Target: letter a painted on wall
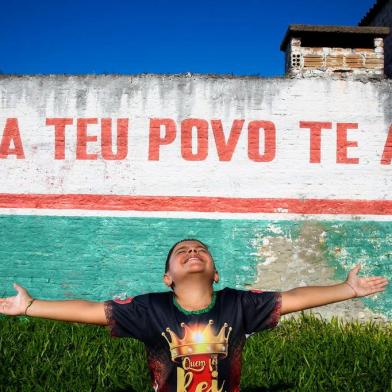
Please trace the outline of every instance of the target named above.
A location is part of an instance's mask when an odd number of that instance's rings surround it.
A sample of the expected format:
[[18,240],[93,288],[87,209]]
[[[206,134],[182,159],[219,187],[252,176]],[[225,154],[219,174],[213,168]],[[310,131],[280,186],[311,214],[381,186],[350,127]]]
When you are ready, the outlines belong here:
[[389,131],[386,143],[385,144],[384,149],[381,160],[381,164],[387,165],[392,163],[392,125],[389,129]]
[[[6,122],[0,145],[0,158],[6,158],[10,155],[15,155],[17,159],[24,159],[25,157],[22,143],[20,135],[18,122],[17,118],[8,118]],[[13,147],[10,145],[13,144]]]

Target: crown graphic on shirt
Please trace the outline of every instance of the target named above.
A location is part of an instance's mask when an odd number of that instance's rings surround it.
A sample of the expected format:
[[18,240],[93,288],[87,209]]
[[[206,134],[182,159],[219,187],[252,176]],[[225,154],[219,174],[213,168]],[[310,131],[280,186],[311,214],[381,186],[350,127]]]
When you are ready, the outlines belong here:
[[171,354],[171,359],[174,361],[179,358],[197,354],[217,354],[223,357],[227,356],[228,348],[228,340],[232,328],[226,323],[222,326],[218,334],[215,334],[213,326],[213,320],[210,320],[206,326],[189,326],[184,323],[180,324],[185,332],[183,338],[179,338],[170,328],[166,328],[166,332],[162,332],[162,335],[166,340],[168,342]]

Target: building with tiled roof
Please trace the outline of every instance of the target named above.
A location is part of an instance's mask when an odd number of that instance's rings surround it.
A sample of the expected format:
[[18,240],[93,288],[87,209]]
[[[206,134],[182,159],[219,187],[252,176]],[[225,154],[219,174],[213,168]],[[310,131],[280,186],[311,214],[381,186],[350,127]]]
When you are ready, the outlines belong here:
[[[383,26],[392,27],[392,0],[377,0],[367,13],[362,19],[359,23],[359,26]],[[392,35],[390,34],[384,39],[384,49],[385,73],[388,77],[392,78]]]
[[355,77],[384,78],[384,51],[383,46],[384,38],[389,35],[390,31],[389,27],[359,26],[298,25],[290,25],[279,48],[286,53],[286,75],[293,77],[336,76],[341,77]]

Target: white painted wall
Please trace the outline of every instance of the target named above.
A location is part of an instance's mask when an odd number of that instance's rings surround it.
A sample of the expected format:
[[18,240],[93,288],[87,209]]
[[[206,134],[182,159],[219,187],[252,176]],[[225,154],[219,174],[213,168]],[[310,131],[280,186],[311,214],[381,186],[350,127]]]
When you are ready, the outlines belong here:
[[[392,199],[392,165],[380,162],[392,121],[391,94],[392,83],[388,81],[369,82],[319,79],[296,80],[292,79],[232,78],[205,76],[144,76],[63,76],[1,77],[0,82],[0,143],[7,118],[17,118],[26,159],[16,159],[13,155],[0,159],[0,193],[69,194],[106,194],[129,195],[253,197],[262,198],[307,198],[383,200]],[[129,149],[127,158],[119,161],[106,161],[100,158],[100,126],[88,125],[88,133],[97,136],[97,142],[89,142],[88,153],[98,153],[98,160],[75,160],[76,124],[77,118],[129,118]],[[209,123],[208,157],[201,161],[188,161],[181,158],[180,121],[189,118],[206,119]],[[272,121],[276,127],[276,157],[270,162],[252,162],[247,155],[248,122],[255,120]],[[231,162],[219,161],[210,122],[213,118],[221,120],[227,137],[234,119],[246,120]],[[171,118],[177,123],[177,136],[173,143],[161,147],[159,161],[148,161],[150,118]],[[358,164],[336,163],[336,123],[357,123],[359,129],[348,131],[348,139],[357,142],[358,146],[348,148],[347,156],[360,159]],[[300,121],[332,122],[332,129],[322,131],[321,163],[310,163],[310,130],[300,128]],[[66,128],[65,160],[54,160],[54,126],[46,126],[46,118],[72,117],[74,124]]]

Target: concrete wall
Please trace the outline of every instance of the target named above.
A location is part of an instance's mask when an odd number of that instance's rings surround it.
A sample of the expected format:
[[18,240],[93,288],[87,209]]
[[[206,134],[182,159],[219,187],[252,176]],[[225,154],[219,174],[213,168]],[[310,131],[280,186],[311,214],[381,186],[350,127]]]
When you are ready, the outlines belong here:
[[[102,299],[164,289],[161,279],[165,256],[172,243],[182,238],[196,237],[210,244],[221,275],[220,286],[257,287],[281,289],[323,281],[327,283],[343,278],[353,264],[360,260],[365,273],[392,275],[391,243],[392,239],[392,138],[391,83],[387,81],[368,82],[320,79],[273,79],[184,75],[172,76],[145,75],[133,76],[67,76],[1,77],[0,82],[0,234],[1,241],[0,294],[11,295],[13,280],[25,285],[36,296],[48,298],[81,298]],[[392,303],[390,290],[386,293],[359,303],[363,307],[392,318]]]

